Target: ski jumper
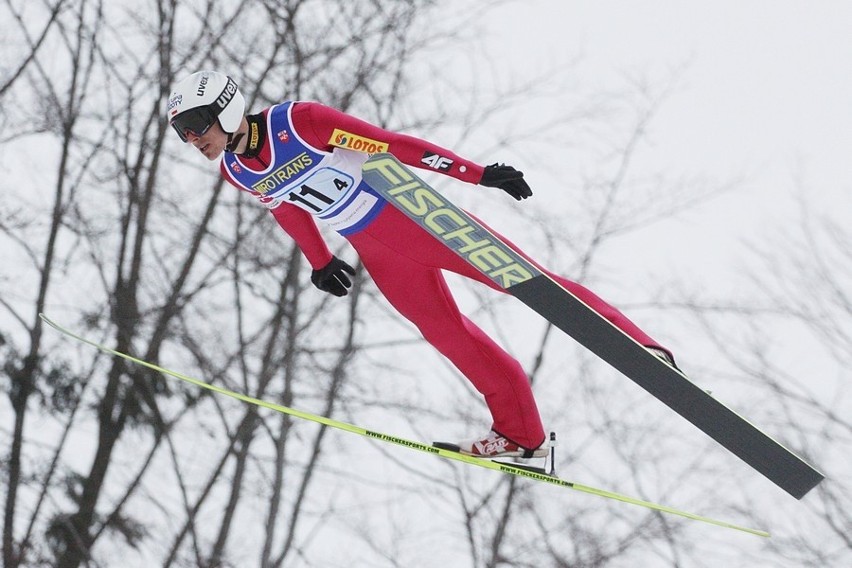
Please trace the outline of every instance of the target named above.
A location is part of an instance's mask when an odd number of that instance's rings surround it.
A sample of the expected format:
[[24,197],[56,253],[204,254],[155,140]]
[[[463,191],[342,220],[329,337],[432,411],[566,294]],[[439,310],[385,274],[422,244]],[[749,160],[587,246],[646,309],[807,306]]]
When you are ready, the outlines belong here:
[[[519,363],[459,311],[441,271],[449,270],[499,290],[500,288],[395,208],[362,181],[361,168],[370,153],[390,152],[407,165],[433,170],[475,185],[481,180],[484,168],[432,143],[408,135],[394,133],[318,103],[289,101],[247,117],[249,124],[247,151],[242,155],[225,152],[220,169],[226,181],[251,194],[269,209],[281,227],[294,239],[313,268],[322,269],[333,258],[314,221],[318,217],[350,242],[381,292],[394,308],[417,327],[425,339],[458,368],[484,397],[493,419],[492,429],[525,448],[537,448],[546,437],[528,378]],[[621,313],[584,287],[545,270],[506,239],[498,237],[638,342],[646,346],[661,347]]]

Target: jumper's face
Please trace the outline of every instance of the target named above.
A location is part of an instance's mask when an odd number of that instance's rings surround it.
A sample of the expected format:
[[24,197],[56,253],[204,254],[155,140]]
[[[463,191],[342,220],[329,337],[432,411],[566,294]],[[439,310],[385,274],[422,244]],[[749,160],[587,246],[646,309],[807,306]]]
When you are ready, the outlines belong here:
[[222,129],[217,121],[200,136],[190,131],[186,132],[187,143],[189,143],[196,147],[207,159],[212,161],[217,159],[226,148],[228,141],[228,136]]

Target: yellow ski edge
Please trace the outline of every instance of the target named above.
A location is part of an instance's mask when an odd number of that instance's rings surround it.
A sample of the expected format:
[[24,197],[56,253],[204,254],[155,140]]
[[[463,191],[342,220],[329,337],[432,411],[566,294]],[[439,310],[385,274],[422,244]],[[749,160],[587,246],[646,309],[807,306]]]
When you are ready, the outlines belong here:
[[771,537],[768,532],[710,518],[652,502],[581,484],[544,474],[443,449],[419,442],[368,430],[355,425],[269,402],[214,385],[206,382],[154,364],[87,339],[58,324],[41,312],[38,316],[48,325],[65,335],[110,355],[116,356],[163,374],[228,397],[261,407],[369,438],[457,461],[513,475],[551,484],[685,518],[762,537]]

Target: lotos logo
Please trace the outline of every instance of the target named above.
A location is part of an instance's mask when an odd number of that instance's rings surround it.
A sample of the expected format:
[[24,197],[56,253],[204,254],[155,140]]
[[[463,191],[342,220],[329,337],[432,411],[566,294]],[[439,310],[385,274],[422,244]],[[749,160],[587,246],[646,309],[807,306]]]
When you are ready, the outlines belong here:
[[388,143],[375,140],[337,129],[334,130],[327,144],[347,149],[372,154],[388,151]]

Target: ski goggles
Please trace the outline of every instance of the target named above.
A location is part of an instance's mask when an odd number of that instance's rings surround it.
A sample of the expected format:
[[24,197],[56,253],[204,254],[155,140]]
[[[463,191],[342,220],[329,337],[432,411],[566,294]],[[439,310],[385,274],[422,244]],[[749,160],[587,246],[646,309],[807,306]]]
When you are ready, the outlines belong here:
[[237,85],[232,79],[228,78],[227,84],[219,96],[211,103],[184,111],[177,115],[170,123],[183,142],[187,142],[189,134],[199,137],[203,136],[213,125],[217,120],[219,115],[230,103],[237,90]]
[[220,109],[217,103],[215,102],[204,106],[191,109],[179,114],[171,121],[171,125],[184,143],[188,142],[189,135],[193,135],[197,137],[201,137],[210,129],[217,119]]

